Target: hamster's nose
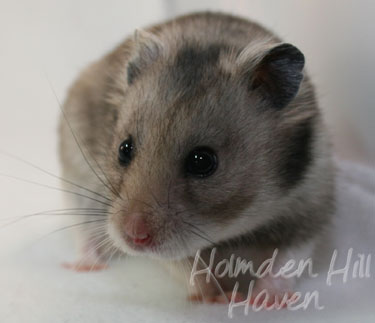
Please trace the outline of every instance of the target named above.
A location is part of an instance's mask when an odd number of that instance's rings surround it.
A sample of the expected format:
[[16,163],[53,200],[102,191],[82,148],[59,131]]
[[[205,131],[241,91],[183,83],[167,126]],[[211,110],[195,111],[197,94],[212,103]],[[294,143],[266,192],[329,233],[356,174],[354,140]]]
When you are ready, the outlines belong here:
[[124,230],[126,234],[132,241],[135,245],[145,246],[150,244],[152,239],[151,229],[146,220],[144,215],[139,213],[135,213],[124,217]]

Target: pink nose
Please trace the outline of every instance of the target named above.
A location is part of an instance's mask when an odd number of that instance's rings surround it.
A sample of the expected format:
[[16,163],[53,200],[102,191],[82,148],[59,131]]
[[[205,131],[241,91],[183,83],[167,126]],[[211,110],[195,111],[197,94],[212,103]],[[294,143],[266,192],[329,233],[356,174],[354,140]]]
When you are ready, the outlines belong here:
[[133,243],[139,245],[148,245],[151,241],[152,237],[150,228],[147,222],[142,214],[136,213],[124,217],[124,230]]

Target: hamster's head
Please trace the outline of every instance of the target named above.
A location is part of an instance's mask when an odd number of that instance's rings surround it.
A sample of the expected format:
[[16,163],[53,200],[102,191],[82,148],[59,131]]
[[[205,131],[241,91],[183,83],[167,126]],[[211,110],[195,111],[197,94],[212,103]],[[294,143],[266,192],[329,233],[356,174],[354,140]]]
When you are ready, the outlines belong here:
[[201,44],[185,41],[168,47],[154,35],[143,33],[137,36],[135,50],[121,74],[125,82],[123,96],[119,103],[117,119],[109,155],[110,179],[114,186],[112,210],[108,220],[108,231],[117,246],[128,254],[142,254],[154,257],[176,259],[194,255],[197,250],[246,234],[272,217],[271,206],[302,182],[312,159],[312,144],[316,109],[312,90],[303,76],[304,55],[294,46],[273,41],[249,45],[241,50],[221,44]]

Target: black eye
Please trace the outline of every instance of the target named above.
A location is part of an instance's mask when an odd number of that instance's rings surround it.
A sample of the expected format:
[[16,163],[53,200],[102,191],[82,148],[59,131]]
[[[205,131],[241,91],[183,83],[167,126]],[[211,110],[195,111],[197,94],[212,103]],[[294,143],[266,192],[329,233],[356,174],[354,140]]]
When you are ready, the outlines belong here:
[[213,174],[217,168],[218,163],[216,155],[213,150],[207,147],[199,147],[191,151],[187,157],[185,161],[185,171],[190,175],[201,178],[209,176]]
[[119,152],[118,155],[119,161],[123,166],[127,166],[130,162],[132,158],[133,148],[132,138],[130,136],[129,138],[122,142],[119,148]]

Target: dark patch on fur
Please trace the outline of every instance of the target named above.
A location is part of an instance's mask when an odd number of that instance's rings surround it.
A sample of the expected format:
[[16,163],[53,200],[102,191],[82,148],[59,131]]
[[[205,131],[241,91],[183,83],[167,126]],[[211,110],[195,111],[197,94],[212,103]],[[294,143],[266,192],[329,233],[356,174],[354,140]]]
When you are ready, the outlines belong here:
[[140,74],[140,70],[138,66],[135,64],[131,62],[128,63],[127,72],[127,80],[129,85],[133,84],[134,81],[136,77]]
[[295,126],[286,133],[285,134],[286,140],[283,144],[282,158],[279,164],[279,169],[278,171],[282,179],[281,188],[284,189],[290,189],[303,179],[313,159],[313,150],[314,118],[310,118]]
[[227,46],[219,44],[213,44],[205,48],[199,48],[199,46],[190,45],[183,48],[177,53],[174,65],[172,66],[172,70],[174,86],[176,86],[181,89],[186,93],[191,93],[196,91],[203,80],[205,73],[211,68],[215,66],[218,61],[221,51],[227,50]]
[[274,107],[280,109],[289,104],[296,95],[303,77],[302,71],[305,63],[304,56],[297,48],[289,44],[283,44],[270,50],[257,67],[254,74],[254,78],[251,87],[252,90],[257,89],[262,92],[262,95],[271,102]]

